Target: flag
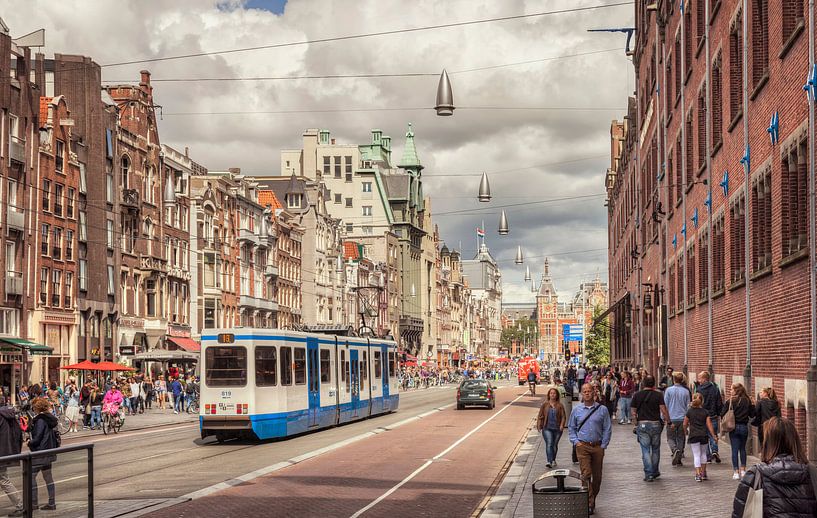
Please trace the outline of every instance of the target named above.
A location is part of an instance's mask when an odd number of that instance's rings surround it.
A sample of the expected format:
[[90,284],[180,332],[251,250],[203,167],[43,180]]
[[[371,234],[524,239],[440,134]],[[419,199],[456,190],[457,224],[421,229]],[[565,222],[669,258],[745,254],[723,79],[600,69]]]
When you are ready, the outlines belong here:
[[485,231],[479,227],[476,229],[477,237],[484,238],[485,236]]

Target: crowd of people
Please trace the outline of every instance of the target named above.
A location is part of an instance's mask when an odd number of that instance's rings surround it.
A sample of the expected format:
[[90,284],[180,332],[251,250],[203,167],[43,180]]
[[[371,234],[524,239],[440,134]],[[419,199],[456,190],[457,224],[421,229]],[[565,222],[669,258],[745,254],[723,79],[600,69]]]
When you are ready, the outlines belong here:
[[398,371],[398,380],[400,387],[404,391],[454,383],[458,383],[465,378],[499,380],[509,380],[516,377],[516,367],[500,363],[477,367],[439,367],[435,365],[418,366],[414,365],[401,365]]
[[[817,470],[811,475],[800,439],[792,422],[782,417],[780,403],[772,387],[762,387],[754,400],[741,383],[733,383],[726,398],[707,371],[700,372],[691,383],[685,374],[668,368],[659,380],[645,371],[621,371],[617,367],[571,366],[555,369],[536,423],[544,439],[547,468],[555,467],[559,441],[566,428],[573,451],[573,462],[579,464],[582,478],[589,491],[589,514],[594,513],[602,478],[604,455],[612,436],[614,419],[621,425],[635,424],[632,432],[640,445],[645,482],[653,482],[661,476],[659,468],[662,436],[665,429],[672,467],[682,468],[687,444],[691,452],[695,483],[708,481],[707,464],[721,462],[718,443],[728,435],[731,448],[732,479],[739,482],[733,505],[733,517],[742,518],[749,493],[757,488],[756,477],[760,477],[765,494],[772,497],[763,499],[764,516],[817,516]],[[758,440],[761,463],[747,469],[747,443],[750,436],[750,425],[758,427]],[[560,396],[565,393],[572,394],[575,388],[580,392],[580,400],[568,415]]]

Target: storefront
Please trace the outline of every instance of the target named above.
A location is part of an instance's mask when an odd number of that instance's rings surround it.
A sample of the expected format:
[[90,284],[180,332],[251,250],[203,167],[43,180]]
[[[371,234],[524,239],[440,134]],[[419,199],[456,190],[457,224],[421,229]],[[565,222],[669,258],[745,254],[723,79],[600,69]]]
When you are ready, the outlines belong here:
[[48,358],[53,352],[53,348],[23,339],[15,338],[0,338],[0,385],[4,396],[11,397],[12,402],[16,402],[16,392],[20,385],[27,384],[29,379],[39,382],[42,369],[35,369],[32,364],[35,356],[38,360],[38,366],[47,365]]

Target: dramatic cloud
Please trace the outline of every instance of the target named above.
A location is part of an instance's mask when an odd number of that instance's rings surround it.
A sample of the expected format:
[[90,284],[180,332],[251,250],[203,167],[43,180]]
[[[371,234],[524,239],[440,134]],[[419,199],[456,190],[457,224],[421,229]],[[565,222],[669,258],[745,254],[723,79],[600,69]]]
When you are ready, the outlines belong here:
[[[368,143],[370,128],[379,128],[393,137],[396,158],[401,156],[406,123],[413,122],[419,154],[425,168],[425,192],[433,197],[434,218],[448,247],[461,247],[465,258],[475,254],[475,228],[485,221],[488,246],[503,268],[505,301],[532,300],[530,286],[523,282],[525,267],[513,264],[517,244],[522,246],[533,275],[538,281],[544,257],[549,256],[555,283],[562,296],[570,297],[581,281],[606,275],[606,210],[603,195],[604,173],[608,165],[610,121],[623,115],[633,85],[632,66],[623,53],[623,34],[589,33],[585,29],[632,26],[632,5],[524,19],[332,42],[128,65],[113,65],[136,60],[259,46],[613,3],[609,0],[352,0],[209,0],[35,2],[16,0],[1,14],[15,37],[45,27],[48,56],[56,52],[89,55],[102,65],[104,82],[137,81],[142,68],[152,72],[156,102],[162,106],[161,141],[178,148],[189,147],[193,158],[214,171],[239,166],[245,174],[278,175],[280,149],[299,147],[304,128],[328,128],[339,143]],[[261,77],[423,73],[428,76],[355,79],[166,82],[162,79]],[[451,118],[437,118],[432,109],[437,76],[444,67],[449,71],[458,109]],[[475,196],[481,171],[489,172],[494,197],[490,204],[479,204]],[[495,233],[501,205],[505,205],[512,229],[507,237]],[[539,60],[510,67],[474,69]]]

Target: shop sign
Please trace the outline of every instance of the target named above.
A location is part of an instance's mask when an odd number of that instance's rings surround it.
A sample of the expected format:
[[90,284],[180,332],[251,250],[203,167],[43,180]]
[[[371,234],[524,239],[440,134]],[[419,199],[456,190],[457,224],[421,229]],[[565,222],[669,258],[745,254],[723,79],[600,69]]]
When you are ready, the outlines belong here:
[[190,281],[191,276],[189,272],[180,268],[172,267],[167,270],[168,276],[172,276],[183,280]]
[[119,354],[122,355],[134,355],[135,353],[135,346],[131,345],[121,345],[119,348]]
[[144,329],[144,320],[136,318],[119,318],[119,324],[120,328]]
[[142,256],[140,260],[141,269],[146,270],[157,270],[162,272],[166,271],[166,266],[163,261],[152,257],[146,256]]
[[187,338],[191,338],[191,329],[189,326],[173,324],[168,324],[167,329],[167,335],[172,337]]

